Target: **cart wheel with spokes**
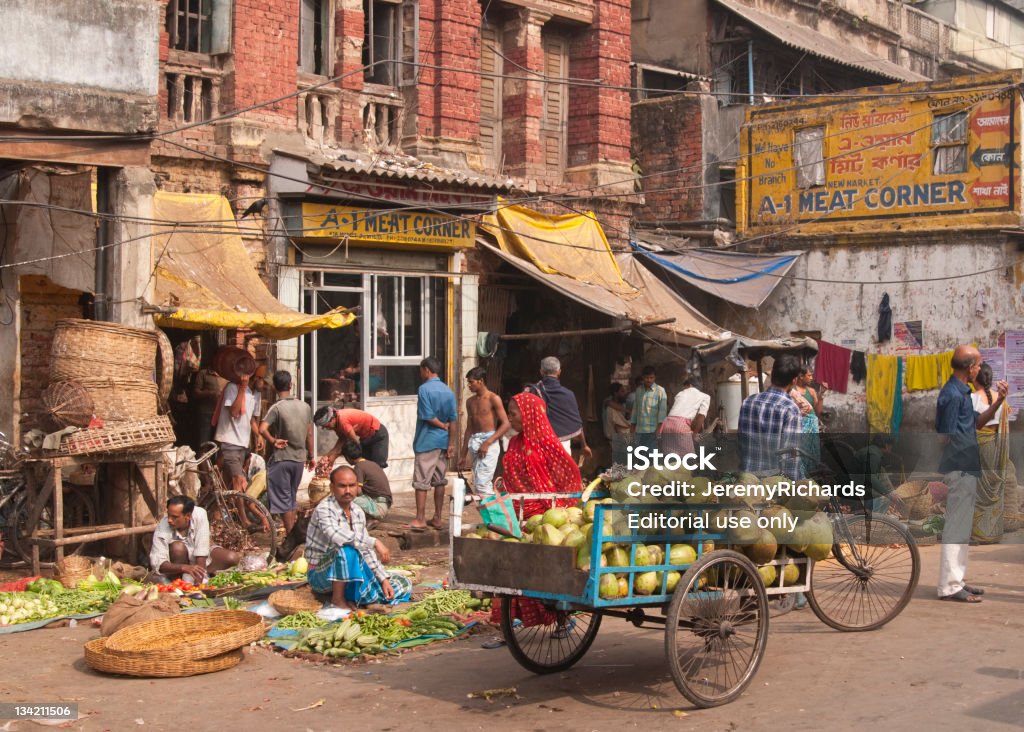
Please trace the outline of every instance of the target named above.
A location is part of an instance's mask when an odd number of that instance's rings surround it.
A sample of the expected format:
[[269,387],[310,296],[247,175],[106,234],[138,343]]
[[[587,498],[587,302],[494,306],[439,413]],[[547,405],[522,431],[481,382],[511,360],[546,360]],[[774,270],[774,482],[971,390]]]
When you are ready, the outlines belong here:
[[[525,668],[533,673],[544,674],[562,671],[569,668],[585,655],[593,642],[601,623],[602,616],[599,610],[550,610],[538,600],[501,597],[501,629],[512,656]],[[521,612],[528,604],[529,612]],[[528,616],[525,623],[521,616]]]
[[814,562],[810,572],[810,586],[807,596],[808,603],[818,618],[831,627],[843,631],[865,631],[879,628],[895,618],[909,603],[919,578],[920,560],[915,540],[901,523],[885,515],[871,515],[870,523],[863,514],[839,516],[834,526],[835,540],[832,553],[827,559]]
[[677,688],[689,701],[702,709],[728,703],[737,698],[751,682],[764,655],[768,636],[769,610],[764,584],[754,564],[743,555],[731,550],[717,550],[704,555],[690,567],[679,581],[667,611],[665,645],[671,673]]

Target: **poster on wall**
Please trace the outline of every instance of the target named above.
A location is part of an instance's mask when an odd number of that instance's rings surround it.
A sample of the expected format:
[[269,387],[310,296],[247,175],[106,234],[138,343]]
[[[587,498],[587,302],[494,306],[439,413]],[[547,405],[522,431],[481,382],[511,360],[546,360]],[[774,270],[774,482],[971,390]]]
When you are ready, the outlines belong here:
[[1008,401],[1015,411],[1024,407],[1024,330],[1010,330],[1005,333],[1005,354],[1004,377],[1009,386],[1009,396]]
[[993,381],[1005,380],[1005,348],[1001,346],[986,348],[978,348],[983,362],[989,364],[993,371]]
[[921,320],[915,321],[893,322],[893,340],[897,352],[920,351],[923,346],[923,324]]

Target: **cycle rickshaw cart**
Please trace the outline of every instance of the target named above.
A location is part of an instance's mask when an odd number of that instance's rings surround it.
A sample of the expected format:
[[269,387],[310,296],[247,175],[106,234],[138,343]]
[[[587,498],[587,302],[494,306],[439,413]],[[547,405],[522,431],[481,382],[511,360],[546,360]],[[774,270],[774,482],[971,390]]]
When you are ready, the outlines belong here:
[[[667,660],[675,686],[697,707],[712,707],[734,701],[752,681],[768,644],[768,598],[803,592],[816,616],[837,631],[864,631],[879,628],[897,616],[909,602],[919,577],[919,555],[912,536],[898,521],[882,515],[843,513],[834,499],[828,512],[834,539],[830,556],[821,562],[797,555],[772,559],[780,579],[767,588],[754,563],[742,553],[723,546],[728,536],[720,530],[622,531],[621,514],[679,517],[748,508],[742,504],[684,503],[596,503],[587,571],[577,569],[575,548],[528,543],[461,538],[463,499],[454,495],[451,520],[451,586],[501,598],[501,629],[513,658],[529,671],[544,674],[566,670],[587,654],[605,617],[620,617],[639,627],[663,628]],[[627,566],[601,566],[602,549],[615,543],[629,553]],[[600,482],[596,481],[582,493],[514,494],[513,500],[581,499]],[[623,597],[601,592],[602,578],[611,573],[624,577],[629,585]],[[690,543],[697,557],[689,563],[672,563],[671,545]],[[662,547],[659,563],[637,563],[639,545]],[[656,572],[654,590],[645,595],[635,590],[637,574]],[[800,579],[794,583],[784,582],[784,567],[791,564],[798,566]],[[672,589],[674,572],[680,575]]]

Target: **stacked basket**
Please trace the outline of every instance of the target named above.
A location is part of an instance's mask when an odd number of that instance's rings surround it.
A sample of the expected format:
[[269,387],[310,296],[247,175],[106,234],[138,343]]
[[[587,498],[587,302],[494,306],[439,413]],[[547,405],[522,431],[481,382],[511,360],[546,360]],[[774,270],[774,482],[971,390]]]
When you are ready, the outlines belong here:
[[[103,421],[103,428],[82,430],[66,437],[59,450],[63,454],[78,454],[143,450],[174,441],[173,430],[167,417],[158,415],[158,388],[153,379],[159,342],[158,332],[105,322],[63,318],[57,322],[51,349],[50,383],[42,397],[51,419],[60,427],[72,426],[86,427],[94,416]],[[166,366],[166,353],[161,352],[162,360]]]
[[148,677],[174,677],[189,676],[223,670],[237,665],[242,657],[240,649],[260,639],[264,633],[263,620],[257,613],[224,610],[176,615],[129,626],[106,638],[98,638],[87,643],[84,650],[86,664],[95,670],[113,674]]

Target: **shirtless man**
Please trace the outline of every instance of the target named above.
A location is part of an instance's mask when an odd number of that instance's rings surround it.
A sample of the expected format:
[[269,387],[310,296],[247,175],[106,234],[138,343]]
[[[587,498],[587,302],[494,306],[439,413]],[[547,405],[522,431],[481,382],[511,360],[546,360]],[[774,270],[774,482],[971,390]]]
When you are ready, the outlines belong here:
[[466,401],[468,424],[464,439],[462,464],[466,465],[472,456],[472,482],[474,491],[481,496],[494,496],[493,477],[496,469],[500,451],[499,440],[509,430],[510,426],[501,398],[489,390],[485,382],[486,370],[481,367],[475,367],[466,374],[467,385],[473,396]]

